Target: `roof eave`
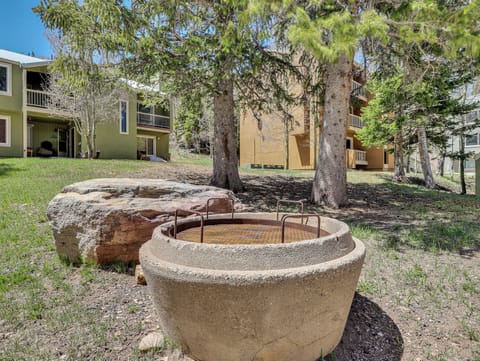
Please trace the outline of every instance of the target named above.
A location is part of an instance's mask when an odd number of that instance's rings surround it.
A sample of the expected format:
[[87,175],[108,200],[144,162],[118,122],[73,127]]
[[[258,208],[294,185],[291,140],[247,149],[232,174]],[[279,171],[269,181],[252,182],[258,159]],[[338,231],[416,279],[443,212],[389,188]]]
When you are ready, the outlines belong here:
[[51,60],[45,60],[45,61],[26,63],[22,63],[19,65],[23,68],[32,68],[46,66],[50,65],[54,62]]

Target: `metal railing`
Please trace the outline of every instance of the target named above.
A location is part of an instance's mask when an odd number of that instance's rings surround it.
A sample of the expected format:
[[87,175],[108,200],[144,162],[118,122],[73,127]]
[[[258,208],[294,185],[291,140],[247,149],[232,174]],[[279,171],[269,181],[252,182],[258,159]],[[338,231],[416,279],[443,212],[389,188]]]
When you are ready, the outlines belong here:
[[30,106],[43,108],[47,108],[48,106],[49,99],[50,95],[49,93],[45,91],[35,90],[27,90],[27,106]]
[[137,125],[142,126],[148,126],[158,128],[166,129],[170,129],[170,118],[167,116],[158,115],[150,113],[137,112]]
[[352,80],[352,90],[351,88],[352,95],[359,97],[367,98],[366,90],[362,84],[354,80]]
[[353,114],[350,114],[350,121],[349,125],[352,127],[359,128],[363,128],[364,124],[363,123],[361,117],[358,116]]

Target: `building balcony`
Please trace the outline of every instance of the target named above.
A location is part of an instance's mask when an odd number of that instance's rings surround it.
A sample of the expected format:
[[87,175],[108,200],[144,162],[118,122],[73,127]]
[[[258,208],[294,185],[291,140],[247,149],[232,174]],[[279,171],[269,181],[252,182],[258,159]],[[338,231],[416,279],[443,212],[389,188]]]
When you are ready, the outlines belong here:
[[346,158],[347,168],[356,168],[357,165],[368,165],[367,157],[367,153],[368,152],[354,149],[347,149],[346,152]]
[[49,93],[45,91],[35,90],[27,90],[27,100],[26,105],[28,106],[46,109],[47,108],[48,108],[49,97],[50,97]]
[[137,112],[137,126],[141,127],[145,127],[158,129],[169,130],[170,128],[170,117],[168,116],[158,115],[150,113]]
[[367,155],[366,151],[354,150],[355,154],[355,160],[356,164],[364,165],[368,165],[368,163],[366,155]]
[[367,98],[367,93],[363,85],[363,84],[360,83],[354,80],[352,80],[351,88],[352,86],[351,92],[352,96],[356,97],[361,100],[365,101],[369,100]]
[[361,117],[353,114],[350,114],[349,125],[350,128],[360,129],[363,128],[364,125],[362,121]]

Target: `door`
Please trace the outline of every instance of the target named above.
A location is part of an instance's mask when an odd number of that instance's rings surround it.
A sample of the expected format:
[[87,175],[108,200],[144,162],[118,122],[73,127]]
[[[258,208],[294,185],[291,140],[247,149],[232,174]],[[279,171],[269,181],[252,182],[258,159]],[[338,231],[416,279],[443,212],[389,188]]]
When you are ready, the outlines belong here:
[[59,157],[67,157],[68,155],[68,149],[67,144],[68,146],[68,141],[67,130],[65,129],[58,128],[57,144],[58,154]]
[[156,141],[155,143],[156,138],[154,137],[142,136],[138,136],[137,139],[137,152],[139,156],[139,160],[140,159],[144,156],[152,156],[156,155]]

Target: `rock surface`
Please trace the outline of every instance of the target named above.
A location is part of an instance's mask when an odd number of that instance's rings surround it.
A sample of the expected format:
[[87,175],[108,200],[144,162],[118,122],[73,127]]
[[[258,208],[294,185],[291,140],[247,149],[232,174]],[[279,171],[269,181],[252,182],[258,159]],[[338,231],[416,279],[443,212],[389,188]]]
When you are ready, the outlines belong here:
[[163,223],[173,220],[176,209],[205,212],[207,199],[214,198],[209,204],[209,211],[213,213],[231,212],[231,199],[235,200],[236,209],[241,207],[231,191],[209,186],[201,186],[156,179],[105,178],[88,180],[67,186],[48,204],[47,213],[55,239],[56,249],[60,256],[74,263],[87,260],[102,264],[117,262],[138,262],[138,250],[143,243],[150,239],[154,228]]
[[140,264],[137,264],[135,268],[135,274],[134,274],[137,284],[142,285],[147,285],[143,270]]
[[153,349],[159,349],[163,348],[164,344],[164,339],[163,335],[157,332],[152,332],[146,336],[140,341],[139,348],[140,351],[147,351]]

